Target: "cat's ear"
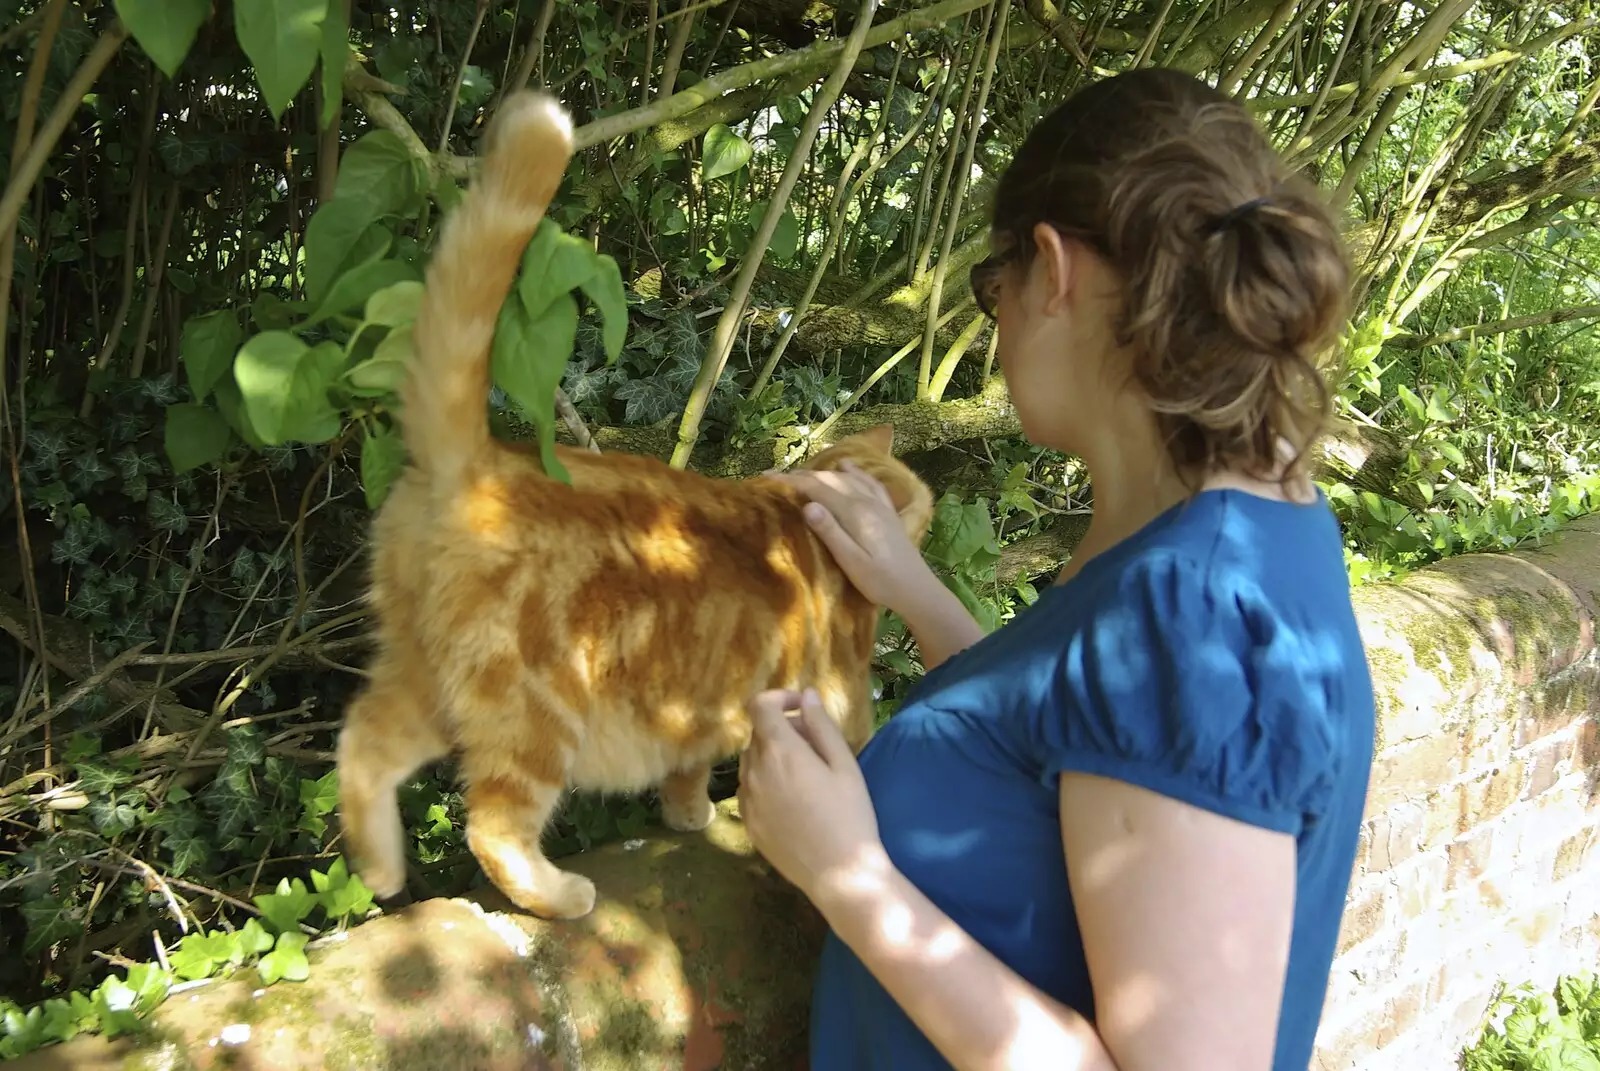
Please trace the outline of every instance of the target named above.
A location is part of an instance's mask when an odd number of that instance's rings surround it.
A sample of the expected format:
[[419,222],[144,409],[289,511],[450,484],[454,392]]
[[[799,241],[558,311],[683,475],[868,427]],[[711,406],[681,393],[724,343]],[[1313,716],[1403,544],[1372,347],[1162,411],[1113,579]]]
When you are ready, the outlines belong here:
[[892,456],[893,452],[894,429],[892,424],[884,423],[873,427],[857,434],[854,438],[887,456]]

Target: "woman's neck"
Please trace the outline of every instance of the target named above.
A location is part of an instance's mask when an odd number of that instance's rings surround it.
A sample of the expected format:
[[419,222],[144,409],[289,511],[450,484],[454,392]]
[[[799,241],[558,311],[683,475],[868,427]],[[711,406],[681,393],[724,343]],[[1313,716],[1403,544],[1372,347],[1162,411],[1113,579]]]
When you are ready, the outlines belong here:
[[1078,450],[1088,469],[1093,497],[1093,512],[1089,528],[1054,583],[1063,583],[1076,575],[1088,561],[1130,537],[1173,506],[1188,498],[1191,490],[1180,477],[1161,441],[1154,420],[1146,407],[1126,405],[1113,406],[1117,417],[1105,425],[1109,430]]
[[1053,583],[1062,584],[1076,575],[1089,561],[1127,539],[1174,506],[1191,497],[1197,491],[1232,489],[1264,498],[1305,504],[1316,501],[1316,488],[1304,475],[1283,483],[1280,476],[1293,456],[1292,446],[1282,445],[1279,469],[1263,478],[1229,470],[1214,471],[1191,485],[1181,477],[1161,441],[1153,418],[1146,407],[1119,406],[1118,420],[1107,424],[1118,431],[1104,434],[1078,451],[1089,471],[1093,500],[1093,515],[1088,529]]

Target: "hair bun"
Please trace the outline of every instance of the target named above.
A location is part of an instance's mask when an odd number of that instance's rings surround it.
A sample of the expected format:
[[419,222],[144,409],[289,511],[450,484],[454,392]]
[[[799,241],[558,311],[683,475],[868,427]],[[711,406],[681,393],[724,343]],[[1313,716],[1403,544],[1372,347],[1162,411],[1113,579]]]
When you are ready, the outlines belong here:
[[996,191],[994,228],[1025,241],[1035,223],[1049,223],[1088,242],[1118,271],[1124,285],[1119,337],[1134,353],[1133,375],[1159,414],[1175,461],[1185,470],[1222,463],[1261,472],[1277,469],[1282,439],[1302,453],[1325,418],[1330,396],[1317,364],[1348,311],[1350,268],[1333,216],[1313,186],[1289,170],[1249,113],[1230,97],[1180,71],[1145,67],[1094,83],[1059,106],[1030,133]]

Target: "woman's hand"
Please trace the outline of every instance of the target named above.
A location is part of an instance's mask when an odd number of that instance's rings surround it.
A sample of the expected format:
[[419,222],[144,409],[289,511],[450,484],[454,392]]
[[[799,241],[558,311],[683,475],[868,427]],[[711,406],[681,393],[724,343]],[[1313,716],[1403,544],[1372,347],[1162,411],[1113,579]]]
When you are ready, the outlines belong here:
[[853,584],[871,601],[903,615],[906,608],[924,597],[930,585],[939,584],[911,540],[883,484],[847,460],[836,470],[798,470],[768,474],[801,490],[811,501],[804,510],[805,518]]
[[815,690],[802,693],[780,690],[761,692],[749,703],[753,738],[740,759],[738,797],[742,819],[755,848],[787,879],[815,902],[838,888],[881,873],[887,864],[873,806],[857,761],[835,723],[827,715]]
[[884,486],[848,460],[837,471],[796,470],[768,475],[795,486],[811,499],[803,515],[851,582],[869,599],[899,615],[913,632],[927,671],[982,638],[983,631],[954,594],[935,575],[909,537]]

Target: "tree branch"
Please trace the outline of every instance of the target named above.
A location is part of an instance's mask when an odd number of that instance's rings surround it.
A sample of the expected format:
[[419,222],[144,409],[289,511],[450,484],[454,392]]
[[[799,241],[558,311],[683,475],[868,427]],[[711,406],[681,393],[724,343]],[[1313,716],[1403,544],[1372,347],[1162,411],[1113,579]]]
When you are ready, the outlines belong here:
[[[577,129],[574,142],[578,151],[687,115],[731,91],[758,83],[808,71],[823,73],[835,64],[848,45],[846,39],[835,39],[732,67],[681,91],[643,107],[593,121]],[[894,41],[904,35],[937,26],[989,2],[985,0],[943,0],[870,29],[861,46],[862,51]]]
[[1584,305],[1544,311],[1540,313],[1510,318],[1457,328],[1427,336],[1403,335],[1390,339],[1389,344],[1401,349],[1416,350],[1460,340],[1500,334],[1536,327],[1546,326],[1578,320],[1600,319],[1600,305]]

